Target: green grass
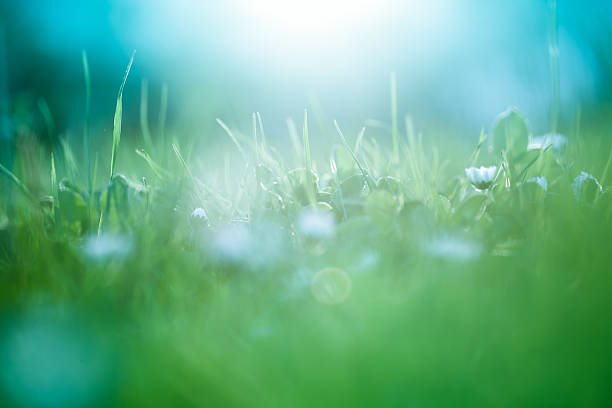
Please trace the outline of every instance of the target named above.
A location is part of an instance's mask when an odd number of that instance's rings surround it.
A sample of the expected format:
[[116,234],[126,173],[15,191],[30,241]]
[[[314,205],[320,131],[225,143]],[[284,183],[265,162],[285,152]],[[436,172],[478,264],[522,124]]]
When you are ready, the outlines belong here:
[[[0,355],[4,372],[0,380],[0,406],[423,406],[608,406],[611,402],[610,238],[611,198],[609,187],[587,177],[578,190],[574,180],[583,170],[606,182],[611,159],[595,153],[611,149],[603,133],[570,135],[567,148],[526,150],[531,134],[518,110],[508,110],[463,153],[444,153],[427,144],[407,116],[402,136],[394,101],[390,140],[374,140],[366,130],[347,138],[336,121],[337,134],[328,134],[330,156],[319,160],[311,152],[306,112],[301,144],[293,121],[288,122],[296,159],[277,151],[264,133],[261,115],[253,113],[251,130],[244,134],[217,119],[238,154],[228,154],[225,178],[183,139],[165,143],[165,106],[156,130],[148,130],[147,87],[143,83],[140,115],[142,140],[132,131],[118,161],[123,91],[131,61],[118,94],[110,152],[110,182],[98,176],[98,161],[91,167],[88,145],[82,158],[75,156],[66,141],[42,161],[18,149],[15,170],[0,166],[3,177],[18,188],[9,202],[3,192],[0,205]],[[486,191],[475,190],[462,169],[481,165],[502,169]],[[333,273],[311,285],[316,272],[331,267]],[[528,179],[546,176],[547,191]],[[86,83],[88,79],[87,59],[83,54]],[[90,140],[86,121],[84,141]]]

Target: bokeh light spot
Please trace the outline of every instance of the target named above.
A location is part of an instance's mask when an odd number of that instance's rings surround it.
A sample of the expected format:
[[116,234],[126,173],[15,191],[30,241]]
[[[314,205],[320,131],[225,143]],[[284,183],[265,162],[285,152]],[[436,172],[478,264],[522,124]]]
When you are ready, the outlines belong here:
[[349,297],[352,286],[351,280],[347,273],[340,268],[332,267],[328,267],[321,270],[314,275],[311,284],[311,290],[312,294],[317,301],[324,304],[330,304],[330,305],[342,303]]

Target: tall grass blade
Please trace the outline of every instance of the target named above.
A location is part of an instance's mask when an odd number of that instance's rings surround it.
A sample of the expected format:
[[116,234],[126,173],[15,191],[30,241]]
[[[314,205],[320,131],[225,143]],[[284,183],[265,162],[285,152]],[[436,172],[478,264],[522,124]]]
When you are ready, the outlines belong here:
[[113,135],[113,141],[111,158],[110,173],[109,182],[113,178],[115,169],[121,133],[122,109],[122,101],[123,91],[132,65],[134,58],[135,52],[134,50],[131,57],[129,62],[122,82],[118,93],[115,112],[114,118]]
[[67,174],[70,174],[71,181],[75,182],[78,174],[78,166],[70,145],[66,139],[61,139],[60,142],[62,149],[64,160],[65,169]]
[[361,146],[363,139],[363,138],[365,134],[366,128],[364,125],[360,131],[357,137],[354,148],[355,154],[358,155],[360,154]]
[[187,174],[192,182],[194,187],[194,191],[200,203],[204,202],[203,196],[201,194],[200,188],[205,188],[204,184],[194,176],[192,171],[190,167],[187,163],[183,156],[177,143],[172,143],[172,147],[175,154],[180,163],[184,170]]
[[136,149],[136,154],[144,159],[158,178],[162,179],[168,175],[168,172],[156,163],[144,150]]
[[[344,199],[341,187],[341,184],[338,176],[338,172],[336,162],[332,153],[332,157],[330,159],[330,167],[333,178],[335,183],[337,187],[338,195],[343,216],[343,220],[346,221],[348,217],[344,203]],[[334,152],[335,154],[335,149]]]
[[301,144],[299,140],[297,129],[294,121],[290,117],[286,121],[289,134],[291,139],[292,145],[295,155],[295,159],[298,166],[305,159],[302,159],[303,150]]
[[600,179],[600,183],[604,186],[606,186],[607,178],[610,167],[612,164],[612,150],[611,150],[601,175]]
[[355,153],[349,145],[336,120],[334,120],[334,125],[336,130],[339,135],[344,146],[348,150],[357,166],[370,187],[374,187],[370,179],[368,172],[364,168],[358,159]]
[[17,186],[22,193],[33,202],[35,202],[34,196],[29,190],[25,184],[12,172],[0,163],[0,172],[2,173]]
[[85,117],[85,121],[83,131],[83,144],[85,163],[87,167],[88,186],[90,192],[93,190],[91,168],[90,149],[90,137],[89,132],[91,105],[91,82],[88,61],[86,52],[83,49],[82,54],[82,58],[83,70],[85,85],[86,96]]
[[99,155],[97,151],[96,153],[93,166],[92,177],[92,188],[90,192],[90,195],[93,195],[93,189],[96,184],[98,167],[99,161]]
[[259,165],[260,159],[259,146],[257,134],[257,120],[256,113],[252,113],[252,133],[254,145],[256,156],[256,161]]
[[486,136],[484,130],[484,128],[481,128],[481,133],[480,131],[478,142],[474,152],[473,151],[472,156],[470,160],[470,167],[474,166],[478,160],[479,156],[482,146],[486,140]]
[[393,145],[392,160],[396,165],[399,161],[399,144],[398,127],[397,86],[396,73],[392,71],[390,79],[391,110],[391,117],[392,125],[391,129],[392,133],[392,141]]
[[524,180],[526,177],[528,171],[537,161],[542,155],[552,147],[550,144],[544,148],[539,150],[537,155],[523,168],[519,174],[518,173],[517,180],[525,181]]
[[304,109],[304,115],[303,130],[302,134],[303,140],[304,158],[305,162],[304,165],[306,169],[307,190],[311,204],[314,204],[316,200],[315,181],[313,177],[313,170],[311,156],[309,136],[308,123],[308,114],[307,109]]
[[183,157],[181,152],[180,149],[176,143],[172,143],[172,147],[175,154],[181,165],[190,178],[194,178],[193,174],[190,168]]
[[233,133],[225,123],[219,118],[216,119],[217,122],[222,128],[230,138],[235,145],[242,156],[245,160],[246,161],[247,160],[247,156],[243,149],[241,145]]
[[263,126],[263,122],[261,117],[260,112],[256,112],[257,118],[259,124],[259,128],[261,137],[261,151],[266,153],[267,149],[267,143],[265,134]]
[[51,185],[51,194],[55,197],[57,197],[57,177],[56,170],[54,153],[52,151],[51,154],[51,176],[50,174],[51,180],[50,179]]
[[303,141],[304,156],[305,164],[304,162],[305,167],[308,171],[312,171],[312,165],[310,147],[309,139],[308,122],[308,116],[306,108],[304,111],[303,134],[302,133]]

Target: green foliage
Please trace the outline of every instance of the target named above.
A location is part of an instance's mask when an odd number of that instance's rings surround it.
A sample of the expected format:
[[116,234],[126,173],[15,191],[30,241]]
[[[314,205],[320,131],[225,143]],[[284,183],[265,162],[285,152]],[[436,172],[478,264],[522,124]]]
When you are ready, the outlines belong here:
[[[297,162],[293,166],[266,141],[260,114],[252,115],[251,138],[217,120],[239,152],[239,166],[227,159],[225,178],[204,172],[198,155],[176,139],[167,147],[161,138],[132,154],[143,158],[115,168],[121,128],[121,99],[129,65],[117,98],[110,182],[95,186],[95,163],[90,183],[67,142],[61,146],[66,170],[55,164],[56,151],[45,155],[51,162],[28,162],[20,151],[18,159],[26,164],[14,172],[0,165],[0,172],[23,192],[11,217],[0,210],[0,300],[8,323],[0,322],[0,359],[5,359],[4,339],[19,338],[23,353],[11,354],[7,371],[30,364],[42,375],[57,376],[66,390],[88,390],[86,405],[147,406],[454,406],[539,405],[606,406],[611,402],[605,361],[610,360],[609,287],[609,228],[612,206],[607,178],[610,161],[594,162],[590,153],[576,149],[553,153],[549,147],[527,152],[528,128],[520,113],[511,109],[497,118],[490,136],[494,155],[486,157],[484,131],[471,155],[437,153],[413,128],[411,118],[405,118],[406,136],[389,149],[362,129],[350,143],[336,122],[337,141],[323,166],[316,159],[305,113],[301,142],[291,125]],[[462,168],[483,163],[501,169],[498,177],[478,191],[467,179]],[[27,358],[59,332],[70,348],[46,357],[56,372]],[[14,397],[0,379],[0,402]],[[22,387],[30,386],[23,377],[6,375]],[[50,313],[41,326],[37,312],[42,309]],[[40,330],[28,338],[28,324]],[[80,387],[79,377],[95,388]],[[441,157],[455,167],[447,171]],[[172,161],[158,153],[168,151]]]
[[491,148],[494,153],[500,153],[503,149],[510,154],[513,158],[526,152],[529,140],[529,130],[525,120],[516,108],[510,108],[498,116],[495,120],[493,125],[491,139]]

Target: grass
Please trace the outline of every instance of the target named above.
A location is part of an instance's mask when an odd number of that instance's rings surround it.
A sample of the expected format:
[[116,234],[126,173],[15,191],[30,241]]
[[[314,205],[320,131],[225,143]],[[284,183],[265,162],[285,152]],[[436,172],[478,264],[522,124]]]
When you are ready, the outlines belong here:
[[[337,134],[330,134],[329,157],[318,161],[311,153],[306,111],[301,144],[294,122],[288,121],[296,163],[275,150],[271,139],[267,141],[260,113],[254,113],[249,137],[217,119],[239,155],[224,178],[176,140],[165,144],[165,106],[156,132],[148,129],[147,85],[143,83],[140,115],[142,142],[151,151],[123,149],[121,156],[133,158],[118,165],[123,90],[131,65],[131,60],[118,94],[110,154],[110,182],[96,186],[98,165],[90,166],[88,145],[82,159],[72,153],[68,143],[48,154],[50,163],[17,150],[15,171],[0,165],[3,176],[19,190],[0,199],[0,359],[3,363],[0,398],[2,406],[488,406],[608,406],[612,401],[611,343],[609,242],[612,199],[606,182],[611,159],[594,160],[598,137],[570,139],[567,148],[526,150],[531,133],[519,111],[511,109],[498,116],[489,136],[483,129],[471,152],[444,155],[425,143],[408,116],[401,136],[394,101],[391,145],[371,137],[365,128],[351,141],[334,121]],[[497,177],[481,192],[464,176],[464,167],[497,166]],[[584,170],[594,175],[578,184],[574,179]],[[546,177],[546,189],[529,180]],[[86,83],[89,77],[86,58],[83,54]],[[391,97],[396,101],[394,76]],[[86,123],[84,141],[90,140]]]

